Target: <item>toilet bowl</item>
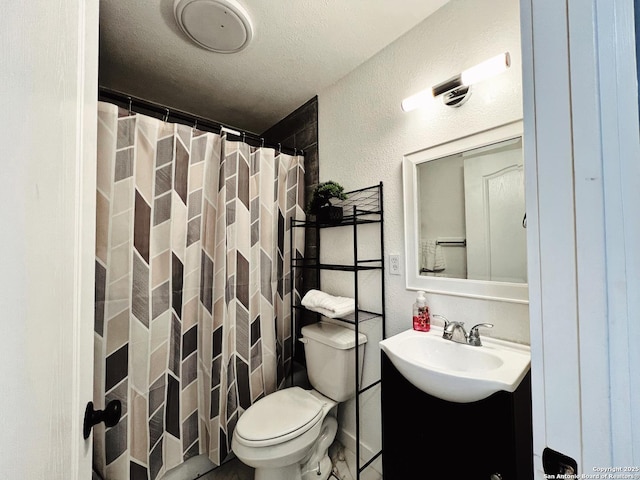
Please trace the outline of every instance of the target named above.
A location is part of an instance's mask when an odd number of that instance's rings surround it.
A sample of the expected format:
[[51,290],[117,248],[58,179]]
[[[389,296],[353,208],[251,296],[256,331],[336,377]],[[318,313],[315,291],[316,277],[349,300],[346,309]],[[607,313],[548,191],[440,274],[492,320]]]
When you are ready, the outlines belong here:
[[[355,395],[355,361],[353,350],[356,346],[355,335],[353,331],[331,323],[320,322],[303,328],[302,332],[309,379],[314,390],[305,390],[299,387],[291,387],[269,394],[247,409],[239,419],[233,434],[232,449],[236,456],[245,464],[255,468],[255,480],[326,480],[331,473],[331,463],[327,452],[335,437],[337,430],[337,404]],[[358,334],[358,355],[362,365],[366,336]]]
[[[315,467],[320,458],[313,460],[314,447],[321,437],[329,439],[324,453],[332,442],[337,430],[337,422],[331,414],[337,403],[312,390],[308,391],[297,387],[291,387],[274,393],[263,398],[247,410],[238,423],[233,435],[232,448],[237,457],[244,463],[256,469],[255,480],[299,480],[303,470]],[[324,471],[319,477],[314,470],[314,477],[323,480]],[[326,477],[331,473],[328,467]]]

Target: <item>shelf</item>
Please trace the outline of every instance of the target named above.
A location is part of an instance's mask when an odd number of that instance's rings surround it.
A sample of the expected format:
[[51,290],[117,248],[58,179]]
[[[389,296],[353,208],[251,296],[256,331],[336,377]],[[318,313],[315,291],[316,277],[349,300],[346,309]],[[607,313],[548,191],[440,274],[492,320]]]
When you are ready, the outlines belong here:
[[307,228],[330,228],[350,226],[356,225],[373,224],[381,223],[382,222],[381,218],[361,218],[362,216],[377,215],[381,215],[381,212],[370,212],[358,212],[354,218],[354,215],[345,215],[340,223],[333,224],[327,223],[321,223],[313,221],[292,220],[292,228],[298,228],[302,227]]
[[[314,273],[304,273],[304,275],[316,276],[316,288],[320,289],[321,271],[329,270],[356,273],[353,277],[355,304],[358,306],[361,293],[358,288],[361,277],[357,272],[364,271],[378,271],[381,279],[380,286],[380,295],[382,300],[381,313],[359,309],[347,315],[330,319],[352,325],[352,329],[357,341],[360,327],[365,322],[378,319],[381,331],[381,337],[385,339],[385,313],[384,259],[383,200],[382,182],[377,185],[346,193],[347,199],[343,201],[332,201],[332,205],[342,207],[344,216],[340,223],[334,224],[305,220],[290,219],[291,242],[293,242],[293,228],[312,228],[319,229],[341,227],[351,227],[353,231],[353,255],[351,264],[342,264],[322,263],[320,236],[319,234],[316,257],[294,258],[294,249],[291,250],[290,263],[290,271],[291,291],[295,289],[297,279],[301,273],[295,271],[300,269],[316,271]],[[362,443],[360,427],[361,403],[360,396],[382,383],[379,377],[361,389],[360,382],[363,367],[359,348],[353,348],[356,374],[355,379],[355,450],[356,463],[355,480],[360,480],[362,472],[381,456],[382,450],[376,453],[366,463],[360,454]],[[378,225],[374,229],[379,230],[380,258],[360,259],[358,255],[358,229],[360,225]],[[297,295],[291,295],[291,330],[296,337],[296,317],[300,318],[306,312],[316,315],[316,320],[323,314],[293,303],[299,303]],[[378,326],[378,322],[367,325],[374,329]],[[310,318],[304,320],[314,320]]]
[[[362,323],[371,320],[382,317],[381,313],[372,312],[364,310],[358,310],[358,323]],[[352,324],[356,324],[355,317],[356,313],[355,312],[342,317],[332,318],[332,319]],[[322,315],[322,314],[313,310],[308,309],[303,306],[293,306],[294,309],[308,312],[312,314]]]
[[[295,268],[308,269],[323,270],[346,271],[351,272],[369,270],[382,270],[384,266],[380,265],[375,266],[369,265],[354,265],[332,264],[312,264],[308,265],[298,264],[299,260],[294,260],[294,264],[292,266]],[[366,262],[378,262],[382,263],[382,260],[379,259],[375,260],[369,260]]]
[[319,223],[315,221],[308,221],[292,220],[291,227],[329,228],[369,224],[382,223],[383,219],[382,196],[382,184],[348,192],[344,192],[347,196],[346,200],[333,200],[331,205],[343,208],[344,216],[341,222],[336,224],[323,223]]

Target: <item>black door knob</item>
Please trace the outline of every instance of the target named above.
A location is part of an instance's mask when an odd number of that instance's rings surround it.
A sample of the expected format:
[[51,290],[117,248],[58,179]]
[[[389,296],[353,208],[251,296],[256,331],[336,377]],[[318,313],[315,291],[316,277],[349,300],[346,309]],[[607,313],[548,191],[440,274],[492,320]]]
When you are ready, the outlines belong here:
[[113,400],[109,402],[104,410],[94,410],[93,402],[88,402],[85,412],[83,427],[83,435],[84,439],[88,439],[93,426],[103,421],[108,428],[116,425],[120,419],[122,414],[122,405],[120,400]]

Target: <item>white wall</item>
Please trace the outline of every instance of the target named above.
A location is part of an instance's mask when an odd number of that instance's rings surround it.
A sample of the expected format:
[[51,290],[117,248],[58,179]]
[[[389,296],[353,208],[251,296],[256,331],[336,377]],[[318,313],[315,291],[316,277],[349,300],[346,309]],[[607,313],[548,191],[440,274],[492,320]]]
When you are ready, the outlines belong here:
[[[401,164],[404,155],[522,118],[520,35],[519,30],[519,6],[517,0],[454,0],[337,83],[319,93],[319,149],[321,182],[331,179],[341,183],[349,190],[384,182],[385,234],[386,254],[404,254],[404,237]],[[443,314],[454,320],[473,322],[489,321],[496,326],[488,335],[525,343],[529,342],[527,306],[430,294],[429,299],[432,312]],[[471,98],[460,108],[448,108],[436,99],[430,107],[405,113],[399,107],[403,98],[445,80],[467,68],[503,51],[511,52],[512,66],[508,71],[493,79],[474,86]],[[416,293],[405,290],[405,276],[386,276],[387,335],[392,335],[411,327],[411,307]],[[327,251],[327,241],[323,238],[323,251]]]
[[[403,198],[401,164],[404,155],[522,118],[522,86],[518,0],[453,0],[433,15],[334,85],[319,93],[319,133],[320,181],[336,180],[349,190],[384,182],[385,246],[387,254],[404,254]],[[429,294],[428,299],[431,311],[468,324],[491,321],[495,326],[487,335],[529,344],[528,305]],[[482,61],[505,51],[511,52],[512,66],[507,72],[474,87],[469,101],[459,108],[449,108],[436,99],[430,107],[407,113],[401,112],[400,103],[405,97],[441,82]],[[406,290],[404,273],[399,276],[386,275],[387,336],[411,328],[411,308],[416,292]],[[331,231],[322,236],[322,251],[345,252],[344,245],[350,245]],[[363,427],[376,429],[374,409]],[[343,425],[352,430],[353,421],[347,412]],[[375,443],[376,431],[363,433]],[[364,292],[375,298],[378,294],[373,288]]]

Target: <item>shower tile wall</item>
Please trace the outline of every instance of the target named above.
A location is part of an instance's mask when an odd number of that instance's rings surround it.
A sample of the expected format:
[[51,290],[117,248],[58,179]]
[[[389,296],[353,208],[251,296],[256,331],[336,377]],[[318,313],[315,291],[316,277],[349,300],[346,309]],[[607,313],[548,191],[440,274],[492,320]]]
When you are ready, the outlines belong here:
[[281,143],[283,147],[300,149],[304,150],[306,171],[305,178],[308,192],[318,183],[319,175],[318,152],[318,98],[314,97],[276,124],[260,135],[266,139],[271,143]]

